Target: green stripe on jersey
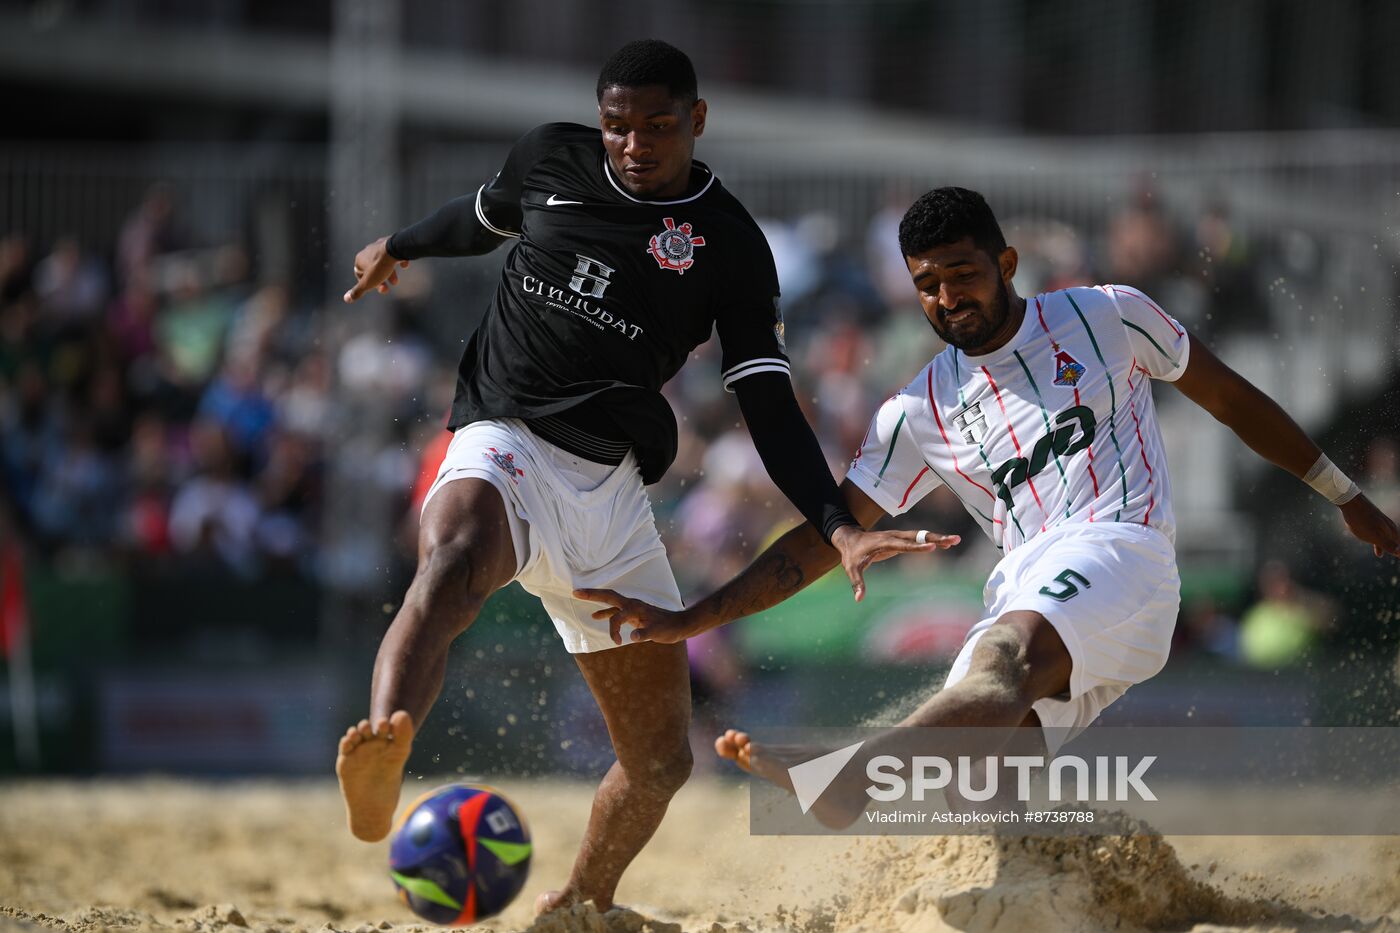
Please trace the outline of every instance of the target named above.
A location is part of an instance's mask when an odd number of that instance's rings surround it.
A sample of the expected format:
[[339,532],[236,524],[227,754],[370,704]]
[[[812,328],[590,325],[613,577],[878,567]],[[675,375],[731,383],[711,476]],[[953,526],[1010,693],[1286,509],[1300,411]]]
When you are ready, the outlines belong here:
[[1110,435],[1117,454],[1117,461],[1122,483],[1122,503],[1114,521],[1121,521],[1122,511],[1127,505],[1127,478],[1122,449],[1116,434],[1116,394],[1112,372],[1103,356],[1091,326],[1068,290],[1064,293],[1085,328],[1097,357],[1106,375],[1110,393]]
[[1147,338],[1152,345],[1159,353],[1163,357],[1169,361],[1174,368],[1179,365],[1178,360],[1160,346],[1155,340],[1150,333],[1141,327],[1125,319],[1120,318],[1123,324],[1137,331]]
[[[1047,434],[1054,434],[1046,407],[1030,370],[1019,351],[1013,350],[1013,354],[1020,365],[1035,395],[1042,414]],[[1052,447],[1052,456],[1065,488],[1066,501],[1065,508],[1067,519],[1071,516],[1070,504],[1071,494],[1066,474],[1060,462],[1058,454],[1054,452]]]
[[[958,349],[953,348],[952,358],[955,369],[955,382],[958,388],[959,405],[962,410],[966,410],[967,405],[961,382],[960,368],[958,364]],[[989,472],[995,472],[994,468],[985,453],[981,439],[976,441],[980,457]],[[1015,515],[1013,506],[1008,506],[1008,515],[1024,541],[1026,536]]]
[[[988,524],[989,528],[994,529],[995,521],[990,517],[965,500],[945,478],[925,460],[926,467],[934,474],[965,508],[973,512]],[[1002,546],[996,545],[999,550],[1003,550]]]
[[885,472],[892,458],[898,439],[906,418],[906,413],[903,410],[897,422],[893,435],[891,439],[887,455],[877,475],[876,488],[878,488],[879,483],[883,478]]

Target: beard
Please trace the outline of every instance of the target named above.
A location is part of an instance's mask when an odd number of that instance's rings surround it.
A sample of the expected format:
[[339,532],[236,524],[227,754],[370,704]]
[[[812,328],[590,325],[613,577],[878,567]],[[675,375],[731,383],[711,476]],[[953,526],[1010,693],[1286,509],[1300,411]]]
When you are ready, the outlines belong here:
[[[1006,323],[1010,313],[1009,292],[1004,279],[998,277],[998,289],[990,308],[984,311],[975,303],[964,302],[945,314],[939,314],[940,322],[928,321],[936,334],[946,343],[965,352],[980,349],[998,333]],[[946,324],[946,316],[968,309],[974,309],[974,314],[968,321],[955,328]]]

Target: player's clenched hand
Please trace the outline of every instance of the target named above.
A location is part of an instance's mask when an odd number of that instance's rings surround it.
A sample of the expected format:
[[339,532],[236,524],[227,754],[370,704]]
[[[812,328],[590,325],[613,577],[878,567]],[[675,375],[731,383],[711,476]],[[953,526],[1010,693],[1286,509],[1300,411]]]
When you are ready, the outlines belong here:
[[1339,507],[1346,525],[1351,534],[1360,540],[1371,545],[1377,558],[1385,554],[1400,557],[1400,532],[1395,523],[1382,512],[1363,494],[1355,497],[1350,501]]
[[841,556],[842,566],[850,579],[855,600],[862,601],[865,591],[863,572],[871,564],[903,553],[932,551],[936,549],[947,549],[960,543],[960,536],[937,534],[925,531],[886,531],[878,532],[862,531],[851,524],[837,529],[832,538],[832,544]]
[[592,613],[592,619],[609,621],[611,639],[618,645],[623,644],[621,629],[623,625],[631,625],[630,642],[651,641],[670,644],[681,641],[695,633],[685,612],[674,612],[659,608],[640,600],[623,596],[610,589],[580,589],[573,592],[574,598],[595,602],[605,603],[608,607]]
[[365,246],[355,257],[354,272],[357,280],[355,285],[344,294],[344,301],[350,304],[371,290],[387,293],[390,286],[398,284],[397,269],[409,267],[409,260],[398,260],[389,254],[386,248],[387,237],[383,237]]

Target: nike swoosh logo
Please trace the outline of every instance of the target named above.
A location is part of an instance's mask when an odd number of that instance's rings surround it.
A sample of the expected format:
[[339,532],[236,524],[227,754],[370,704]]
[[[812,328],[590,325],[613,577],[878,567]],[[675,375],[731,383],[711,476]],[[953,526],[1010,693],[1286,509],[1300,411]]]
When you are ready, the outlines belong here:
[[580,201],[566,200],[559,199],[557,195],[551,194],[546,203],[550,206],[567,205],[578,205],[584,203]]

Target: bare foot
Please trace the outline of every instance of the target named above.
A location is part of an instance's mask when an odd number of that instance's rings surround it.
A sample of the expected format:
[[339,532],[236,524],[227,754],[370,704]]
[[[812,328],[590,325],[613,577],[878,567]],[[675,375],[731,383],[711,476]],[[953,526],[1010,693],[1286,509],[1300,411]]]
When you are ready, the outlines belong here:
[[[550,890],[540,894],[535,903],[536,915],[542,915],[555,910],[569,907],[587,900],[576,893],[568,890]],[[605,913],[616,906],[609,898],[605,902],[597,896],[591,899],[598,913]]]
[[367,842],[376,842],[388,835],[399,796],[404,766],[410,752],[414,731],[412,719],[406,711],[398,710],[387,719],[382,718],[372,725],[368,719],[349,729],[339,743],[336,771],[345,803],[349,827],[354,837]]
[[[829,749],[806,746],[763,746],[755,743],[747,733],[730,729],[715,740],[715,750],[720,757],[733,761],[741,768],[791,793],[794,789],[790,769],[823,756]],[[833,829],[843,829],[854,823],[870,803],[859,778],[860,770],[846,767],[812,804],[810,811],[823,825]]]

